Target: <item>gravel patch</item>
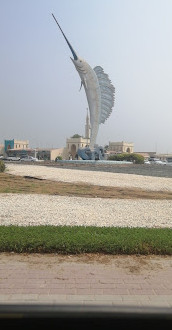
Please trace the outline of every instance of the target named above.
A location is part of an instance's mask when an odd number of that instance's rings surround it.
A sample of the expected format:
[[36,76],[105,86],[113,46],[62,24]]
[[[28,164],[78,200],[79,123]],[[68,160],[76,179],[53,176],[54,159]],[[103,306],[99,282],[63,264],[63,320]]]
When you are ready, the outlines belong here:
[[[172,201],[166,200],[144,200],[110,199],[57,196],[33,194],[0,194],[0,225],[16,225],[20,226],[41,225],[66,225],[73,226],[77,225],[86,226],[97,226],[102,227],[106,226],[125,227],[137,227],[172,228]],[[154,191],[163,190],[172,191],[172,178],[159,178],[130,174],[101,172],[97,171],[95,172],[80,170],[65,169],[34,165],[7,164],[6,166],[9,173],[16,175],[37,177],[54,181],[77,182],[83,182],[96,185],[120,187],[135,187]]]
[[0,224],[8,226],[11,225],[25,226],[44,225],[56,225],[54,226],[65,225],[73,226],[77,225],[86,226],[112,227],[110,226],[121,227],[148,227],[161,228],[165,227],[172,228],[172,201],[164,201],[158,200],[154,201],[150,200],[127,200],[113,199],[89,198],[74,197],[27,194],[29,195],[15,194],[1,194],[0,207]]
[[98,171],[92,171],[76,170],[59,168],[55,168],[43,166],[35,165],[6,164],[6,166],[9,173],[22,176],[26,175],[33,176],[54,181],[61,181],[73,183],[79,182],[83,182],[88,184],[104,186],[123,187],[137,188],[141,188],[145,190],[162,191],[172,191],[172,178],[156,177],[137,175],[131,174],[117,173],[113,173]]

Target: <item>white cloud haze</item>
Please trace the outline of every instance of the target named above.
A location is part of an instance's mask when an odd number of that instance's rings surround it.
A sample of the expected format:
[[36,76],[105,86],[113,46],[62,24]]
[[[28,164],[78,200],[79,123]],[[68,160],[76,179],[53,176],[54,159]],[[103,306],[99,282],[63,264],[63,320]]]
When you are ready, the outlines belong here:
[[97,141],[101,146],[113,141],[121,141],[134,142],[134,151],[143,151],[172,152],[172,94],[171,90],[172,82],[172,0],[166,0],[65,0],[61,1],[49,0],[34,1],[18,0],[0,0],[0,42],[1,46],[0,61],[0,144],[6,139],[28,139],[31,147],[65,147],[66,139],[76,133],[84,135],[87,104],[84,88],[79,93],[80,83],[80,78],[70,58],[71,53],[61,33],[53,19],[51,13],[55,15],[70,42],[78,55],[86,60],[93,68],[99,64],[109,76],[115,88],[115,105],[112,113],[104,125],[100,125]]

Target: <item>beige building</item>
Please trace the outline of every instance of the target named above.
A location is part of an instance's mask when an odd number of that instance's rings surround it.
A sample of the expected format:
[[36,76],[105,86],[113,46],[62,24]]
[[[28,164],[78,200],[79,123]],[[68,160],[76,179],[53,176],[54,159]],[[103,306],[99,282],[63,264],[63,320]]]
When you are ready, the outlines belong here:
[[36,158],[37,156],[39,160],[46,160],[55,161],[57,157],[61,157],[63,160],[65,157],[65,148],[56,148],[58,149],[52,148],[54,149],[46,148],[43,149],[41,148],[37,149],[35,149],[36,153]]
[[77,152],[79,148],[83,148],[87,146],[89,146],[90,142],[90,123],[88,114],[88,110],[87,108],[87,113],[85,127],[85,137],[80,136],[77,134],[76,134],[72,137],[67,139],[66,142],[66,147],[64,151],[64,155],[65,159],[75,159],[77,156]]
[[2,144],[0,144],[0,155],[1,157],[4,153],[4,145]]
[[166,154],[161,154],[163,153],[159,154],[161,153],[154,155],[161,160],[164,161],[170,162],[171,164],[172,160],[172,153]]
[[29,148],[29,141],[27,140],[21,140],[11,139],[9,140],[4,140],[4,155],[13,156],[17,156],[22,154],[22,151],[25,155],[28,152]]
[[130,143],[122,141],[123,142],[109,142],[108,152],[109,154],[126,153],[133,153],[134,151],[134,144],[132,143]]
[[[14,139],[12,140],[5,140],[5,151],[8,156],[13,156],[24,157],[28,155],[30,156],[37,157],[42,160],[50,160],[55,161],[55,159],[59,156],[63,158],[65,157],[64,150],[66,148],[59,148],[55,149],[45,148],[29,148],[29,141],[27,140],[18,140]],[[1,149],[0,151],[1,153]]]
[[18,150],[27,149],[29,148],[29,141],[27,140],[15,140],[14,138],[14,150]]
[[83,148],[87,146],[89,146],[90,140],[89,138],[84,138],[80,136],[74,135],[73,137],[67,139],[66,142],[66,159],[75,159],[77,152],[77,151],[79,148]]

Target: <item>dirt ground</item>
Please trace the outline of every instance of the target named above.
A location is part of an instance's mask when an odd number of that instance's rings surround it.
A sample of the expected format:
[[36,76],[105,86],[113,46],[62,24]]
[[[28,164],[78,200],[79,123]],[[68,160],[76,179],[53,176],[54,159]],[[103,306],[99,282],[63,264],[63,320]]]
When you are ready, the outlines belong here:
[[6,173],[0,173],[0,193],[26,193],[31,194],[31,193],[70,196],[86,197],[95,198],[107,198],[130,199],[136,199],[140,198],[145,199],[149,199],[172,200],[172,193],[169,191],[149,191],[137,188],[115,187],[102,186],[85,184],[81,183],[53,182],[49,180],[45,180],[34,177],[25,176],[25,177],[10,174]]
[[116,255],[94,254],[66,255],[56,254],[29,254],[25,253],[21,254],[17,254],[12,252],[13,253],[0,253],[0,263],[3,264],[11,263],[14,264],[16,263],[27,264],[29,268],[40,269],[48,268],[49,269],[54,267],[59,264],[82,264],[114,266],[119,269],[126,273],[132,273],[136,274],[143,273],[148,271],[153,271],[155,272],[165,268],[172,267],[172,256],[160,256],[150,255],[146,256],[138,255]]

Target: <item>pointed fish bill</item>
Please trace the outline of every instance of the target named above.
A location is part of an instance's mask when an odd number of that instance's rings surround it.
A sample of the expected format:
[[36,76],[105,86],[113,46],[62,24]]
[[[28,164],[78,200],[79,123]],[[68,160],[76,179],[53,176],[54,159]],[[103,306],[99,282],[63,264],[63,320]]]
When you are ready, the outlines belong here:
[[53,12],[52,15],[54,19],[62,33],[71,51],[73,55],[74,59],[75,60],[79,59],[78,58],[76,53],[71,45],[65,35],[59,24],[56,19],[54,15],[53,16]]
[[[73,58],[71,56],[70,58],[75,66],[76,66],[76,64]],[[78,59],[78,58],[77,57],[77,59]]]

